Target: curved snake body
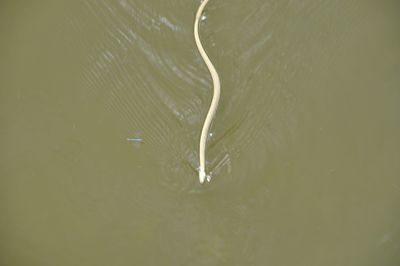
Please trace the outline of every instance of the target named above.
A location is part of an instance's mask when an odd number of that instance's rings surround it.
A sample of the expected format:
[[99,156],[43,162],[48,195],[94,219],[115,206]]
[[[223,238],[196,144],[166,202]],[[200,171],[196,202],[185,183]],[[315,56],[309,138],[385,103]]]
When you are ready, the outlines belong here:
[[211,177],[206,175],[205,162],[205,152],[207,137],[210,126],[215,114],[217,109],[220,96],[220,82],[218,74],[215,68],[209,58],[203,47],[199,37],[199,22],[204,9],[209,0],[204,0],[200,5],[197,11],[195,20],[194,29],[194,35],[196,44],[201,56],[208,68],[212,78],[213,82],[213,96],[211,104],[203,125],[200,138],[199,153],[200,160],[199,173],[199,179],[200,183],[204,182],[206,178],[209,183],[211,178]]

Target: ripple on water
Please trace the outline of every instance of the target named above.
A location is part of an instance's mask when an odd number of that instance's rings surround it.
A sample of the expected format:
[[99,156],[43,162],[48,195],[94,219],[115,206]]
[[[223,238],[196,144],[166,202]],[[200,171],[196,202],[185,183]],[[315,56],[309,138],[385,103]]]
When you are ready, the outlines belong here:
[[[82,75],[92,98],[104,103],[104,108],[121,119],[131,131],[140,129],[147,144],[152,147],[154,160],[165,173],[160,182],[172,190],[191,191],[197,187],[198,145],[200,130],[212,96],[212,84],[208,72],[195,47],[192,34],[193,14],[187,14],[175,9],[160,9],[160,5],[145,1],[121,1],[114,3],[104,1],[86,2],[87,11],[101,24],[102,36],[92,49],[86,71]],[[207,20],[202,23],[200,31],[205,47],[220,73],[222,85],[221,101],[212,129],[215,134],[208,142],[207,158],[214,183],[232,179],[241,180],[251,178],[253,169],[257,169],[264,165],[272,148],[287,144],[296,130],[297,117],[293,114],[296,104],[291,79],[297,75],[295,66],[301,63],[302,58],[295,46],[284,42],[284,36],[278,32],[290,26],[274,15],[274,10],[282,7],[278,4],[266,2],[260,6],[249,4],[245,9],[216,2],[207,12]],[[250,162],[249,154],[255,151],[258,159]],[[222,14],[223,20],[219,19],[218,13]],[[232,16],[223,16],[229,11]]]

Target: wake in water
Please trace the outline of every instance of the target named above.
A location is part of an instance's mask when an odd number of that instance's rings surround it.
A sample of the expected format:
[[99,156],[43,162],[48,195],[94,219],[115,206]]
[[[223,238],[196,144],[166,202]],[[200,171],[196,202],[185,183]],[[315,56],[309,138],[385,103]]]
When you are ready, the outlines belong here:
[[[279,4],[273,5],[268,1],[260,5],[259,1],[251,0],[242,5],[238,0],[231,4],[215,1],[210,4],[224,6],[218,9],[221,15],[211,18],[219,21],[211,28],[202,28],[201,42],[211,48],[216,41],[218,46],[206,52],[218,54],[218,73],[224,84],[224,97],[230,100],[218,103],[218,115],[224,119],[219,120],[214,129],[210,127],[202,143],[207,144],[207,158],[202,156],[205,181],[208,175],[222,177],[206,189],[197,185],[193,175],[199,175],[199,142],[199,123],[203,123],[204,100],[211,96],[212,82],[202,65],[193,42],[193,24],[196,18],[189,13],[195,9],[183,1],[174,0],[161,2],[155,1],[136,0],[132,1],[84,1],[80,17],[72,16],[71,21],[75,34],[84,36],[93,27],[86,20],[95,22],[98,26],[98,39],[94,44],[87,38],[75,38],[71,40],[77,46],[90,52],[80,80],[87,90],[81,92],[88,103],[98,105],[99,111],[118,120],[121,125],[121,137],[128,138],[129,145],[140,149],[164,174],[156,177],[159,183],[171,190],[186,192],[199,189],[199,193],[218,188],[222,184],[243,182],[250,184],[249,179],[256,178],[264,165],[296,135],[297,122],[296,107],[299,82],[306,80],[305,72],[311,57],[307,52],[306,46],[299,46],[288,39],[298,27],[295,21],[285,19],[280,10],[296,8]],[[199,29],[201,21],[205,19],[205,1],[198,5],[203,5],[197,21]],[[307,35],[295,36],[305,42],[311,38]],[[212,138],[207,137],[212,129],[214,134]],[[210,55],[214,65],[217,59]]]

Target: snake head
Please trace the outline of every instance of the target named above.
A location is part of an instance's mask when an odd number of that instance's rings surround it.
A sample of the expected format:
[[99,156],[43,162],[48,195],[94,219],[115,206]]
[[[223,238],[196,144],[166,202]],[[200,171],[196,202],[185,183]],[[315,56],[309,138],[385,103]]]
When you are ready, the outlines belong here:
[[209,182],[211,181],[211,177],[210,175],[206,175],[205,171],[199,170],[199,180],[202,185],[206,179],[208,183]]
[[206,178],[206,174],[204,170],[202,169],[200,169],[199,172],[199,180],[201,184],[203,184]]

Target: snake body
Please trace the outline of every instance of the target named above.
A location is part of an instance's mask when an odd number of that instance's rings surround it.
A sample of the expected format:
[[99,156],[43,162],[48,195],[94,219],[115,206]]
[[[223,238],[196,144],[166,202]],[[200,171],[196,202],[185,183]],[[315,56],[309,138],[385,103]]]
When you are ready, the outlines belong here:
[[204,182],[206,178],[209,183],[211,177],[206,175],[205,162],[205,153],[207,137],[210,126],[216,112],[218,106],[220,95],[220,80],[217,72],[215,68],[209,58],[203,47],[199,37],[199,22],[204,9],[209,0],[204,0],[200,5],[197,11],[194,26],[194,35],[196,44],[200,54],[208,68],[212,78],[213,82],[213,96],[210,107],[204,122],[202,129],[200,138],[199,153],[200,160],[199,173],[199,179],[200,183]]

